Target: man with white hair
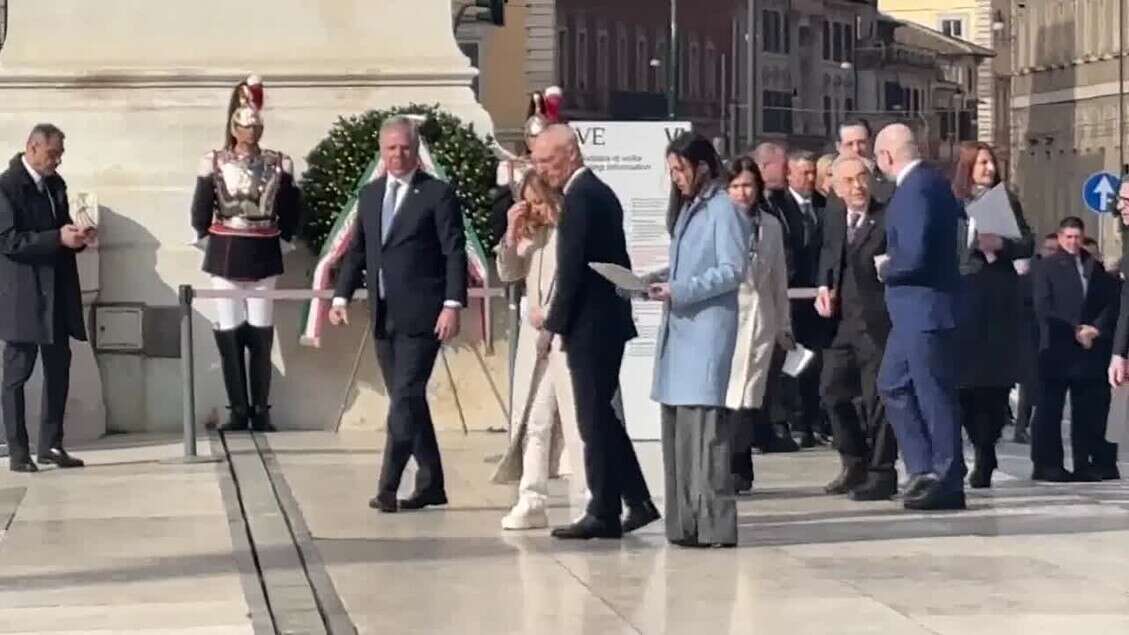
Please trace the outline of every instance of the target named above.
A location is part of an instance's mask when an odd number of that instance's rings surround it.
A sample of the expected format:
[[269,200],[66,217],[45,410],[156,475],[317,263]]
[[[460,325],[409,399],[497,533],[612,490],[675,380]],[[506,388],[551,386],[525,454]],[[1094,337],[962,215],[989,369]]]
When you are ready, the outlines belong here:
[[[453,187],[420,169],[418,130],[407,117],[391,117],[381,125],[379,144],[386,175],[359,190],[356,234],[338,275],[330,320],[333,325],[348,324],[347,305],[357,288],[367,279],[375,349],[390,401],[385,448],[377,493],[368,506],[386,514],[447,504],[441,457],[427,400],[427,384],[442,344],[458,336],[461,309],[467,302],[467,265],[462,212]],[[396,500],[404,469],[413,457],[418,466],[413,494],[405,500]]]
[[[833,164],[833,187],[845,207],[845,213],[825,217],[824,243],[820,261],[816,311],[832,323],[831,343],[824,348],[820,392],[831,421],[842,464],[841,473],[824,488],[829,495],[848,494],[852,500],[881,500],[891,498],[897,491],[896,442],[877,393],[877,377],[890,328],[890,322],[883,295],[884,289],[875,269],[875,256],[886,253],[885,216],[884,206],[873,199],[870,191],[871,171],[859,157],[839,157]],[[854,401],[862,398],[862,416]]]
[[957,222],[963,211],[945,176],[923,163],[912,131],[903,124],[891,124],[880,132],[875,143],[877,167],[898,185],[888,205],[886,219],[887,255],[875,258],[879,276],[886,284],[885,296],[892,326],[878,380],[888,418],[895,430],[908,471],[913,475],[905,495],[904,507],[916,510],[965,509],[963,479],[965,474],[957,393],[958,367],[956,335],[959,280]]

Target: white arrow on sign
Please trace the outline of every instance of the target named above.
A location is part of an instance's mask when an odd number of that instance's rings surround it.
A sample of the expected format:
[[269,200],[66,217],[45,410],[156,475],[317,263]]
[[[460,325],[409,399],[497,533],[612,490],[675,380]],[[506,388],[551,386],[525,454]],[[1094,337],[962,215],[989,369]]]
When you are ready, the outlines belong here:
[[1102,211],[1106,208],[1106,203],[1114,198],[1115,192],[1108,179],[1103,177],[1099,179],[1098,184],[1094,187],[1093,192],[1099,195],[1100,207]]

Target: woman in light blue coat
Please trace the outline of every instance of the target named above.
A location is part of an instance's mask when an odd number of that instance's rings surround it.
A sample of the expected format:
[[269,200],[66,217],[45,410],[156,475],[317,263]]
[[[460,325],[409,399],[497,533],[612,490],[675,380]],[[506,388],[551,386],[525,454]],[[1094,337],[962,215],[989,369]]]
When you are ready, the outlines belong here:
[[690,132],[673,140],[666,154],[673,185],[668,227],[671,233],[669,268],[650,286],[650,299],[664,302],[664,316],[658,337],[652,398],[661,404],[666,503],[666,536],[671,543],[682,546],[735,546],[737,541],[736,503],[730,471],[730,425],[725,404],[738,328],[738,292],[748,260],[749,225],[735,209],[720,179],[722,164],[709,140]]

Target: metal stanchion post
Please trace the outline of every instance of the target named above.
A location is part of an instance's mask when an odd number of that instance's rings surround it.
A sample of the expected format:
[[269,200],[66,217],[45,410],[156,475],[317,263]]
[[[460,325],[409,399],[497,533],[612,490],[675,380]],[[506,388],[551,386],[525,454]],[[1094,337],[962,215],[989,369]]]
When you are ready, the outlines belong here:
[[197,457],[195,426],[195,405],[194,400],[195,392],[193,336],[192,327],[192,312],[193,290],[190,285],[180,285],[179,290],[180,326],[182,377],[182,414],[184,453],[186,458]]
[[220,458],[211,456],[200,457],[197,452],[196,428],[194,358],[194,349],[192,323],[192,305],[194,297],[194,291],[191,285],[181,285],[178,290],[178,301],[180,312],[180,350],[182,377],[182,395],[183,457],[172,462],[191,463],[218,462]]

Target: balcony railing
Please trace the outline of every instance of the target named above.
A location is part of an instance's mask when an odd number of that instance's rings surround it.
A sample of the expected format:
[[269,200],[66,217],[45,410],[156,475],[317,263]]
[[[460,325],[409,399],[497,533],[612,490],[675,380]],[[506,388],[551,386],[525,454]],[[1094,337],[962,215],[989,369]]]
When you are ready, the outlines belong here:
[[920,68],[934,68],[937,63],[937,57],[935,53],[915,47],[898,43],[884,43],[880,42],[872,45],[859,46],[856,50],[855,59],[859,70],[874,70],[890,66],[908,66]]

